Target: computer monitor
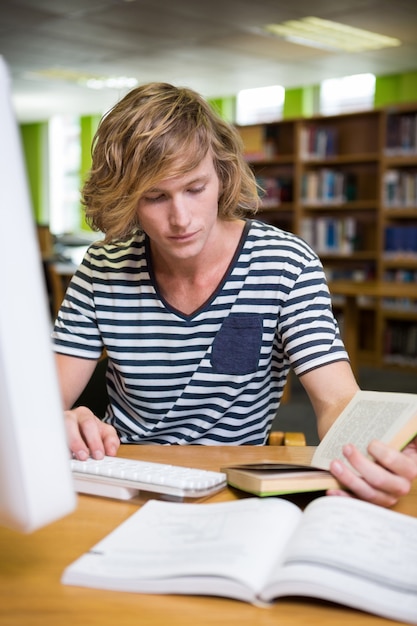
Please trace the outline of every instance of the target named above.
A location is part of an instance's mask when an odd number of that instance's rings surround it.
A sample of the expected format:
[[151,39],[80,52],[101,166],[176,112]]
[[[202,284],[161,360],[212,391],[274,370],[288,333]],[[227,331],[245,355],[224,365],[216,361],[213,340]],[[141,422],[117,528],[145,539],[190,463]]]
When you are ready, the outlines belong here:
[[75,508],[76,497],[69,465],[69,454],[63,421],[63,413],[51,342],[51,322],[47,304],[46,289],[34,220],[30,205],[26,176],[17,123],[13,111],[11,96],[11,84],[6,63],[0,55],[0,204],[1,208],[0,281],[0,524],[22,532],[31,532],[67,514]]

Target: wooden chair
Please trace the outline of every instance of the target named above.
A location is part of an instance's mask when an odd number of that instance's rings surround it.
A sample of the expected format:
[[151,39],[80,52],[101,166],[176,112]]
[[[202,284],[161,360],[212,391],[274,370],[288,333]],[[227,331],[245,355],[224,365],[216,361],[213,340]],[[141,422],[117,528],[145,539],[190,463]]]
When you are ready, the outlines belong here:
[[55,320],[60,307],[64,299],[67,288],[73,275],[74,269],[71,264],[62,263],[58,263],[53,260],[50,260],[45,263],[45,268],[48,286],[50,293],[52,313]]
[[46,262],[46,270],[51,299],[52,311],[53,316],[55,319],[57,315],[65,294],[65,286],[62,278],[56,270],[53,262]]
[[279,446],[306,446],[306,441],[304,433],[300,432],[291,432],[275,431],[271,431],[268,438],[268,445]]
[[37,224],[36,228],[39,248],[43,259],[49,259],[53,254],[53,238],[52,234],[49,229],[49,226],[45,225]]

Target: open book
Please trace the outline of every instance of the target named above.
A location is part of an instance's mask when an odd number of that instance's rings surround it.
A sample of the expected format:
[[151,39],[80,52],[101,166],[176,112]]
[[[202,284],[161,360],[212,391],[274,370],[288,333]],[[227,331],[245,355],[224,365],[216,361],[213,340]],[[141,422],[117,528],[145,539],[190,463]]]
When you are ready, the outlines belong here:
[[278,498],[248,498],[224,503],[190,504],[151,500],[94,547],[65,570],[62,580],[64,584],[130,592],[168,594],[191,594],[223,596],[256,604],[266,604],[285,596],[302,596],[327,600],[396,620],[417,624],[417,519],[358,500],[339,497],[320,497],[309,504],[303,513],[294,503]]
[[263,463],[247,464],[222,468],[227,475],[228,483],[232,486],[257,495],[264,496],[291,493],[319,491],[341,487],[328,470],[333,459],[343,459],[342,448],[345,443],[352,443],[365,454],[368,445],[372,439],[378,439],[397,449],[402,449],[417,433],[417,394],[369,391],[358,391],[334,423],[316,449],[310,464],[306,466],[275,463],[267,460]]

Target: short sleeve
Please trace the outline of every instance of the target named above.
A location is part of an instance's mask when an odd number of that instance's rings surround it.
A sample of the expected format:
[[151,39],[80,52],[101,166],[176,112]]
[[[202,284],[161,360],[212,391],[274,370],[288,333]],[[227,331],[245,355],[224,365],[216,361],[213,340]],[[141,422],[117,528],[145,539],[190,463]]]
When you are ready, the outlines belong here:
[[333,313],[331,299],[329,291],[322,266],[317,256],[304,266],[288,295],[280,317],[281,333],[284,348],[292,367],[298,376],[316,368],[335,361],[348,360],[348,356],[341,338],[338,324]]
[[97,359],[102,355],[103,345],[97,323],[95,311],[94,294],[92,275],[91,257],[88,250],[82,262],[71,281],[55,322],[52,337],[55,352],[90,359]]

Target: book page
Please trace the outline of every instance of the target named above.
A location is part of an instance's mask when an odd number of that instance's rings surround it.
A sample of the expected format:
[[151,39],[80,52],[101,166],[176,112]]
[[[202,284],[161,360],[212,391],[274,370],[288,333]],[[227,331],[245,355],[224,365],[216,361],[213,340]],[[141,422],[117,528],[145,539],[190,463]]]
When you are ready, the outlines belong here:
[[278,594],[292,594],[309,595],[337,601],[385,615],[413,615],[417,623],[417,519],[355,499],[335,497],[322,497],[307,506],[301,523],[297,528],[285,553],[283,561],[275,572],[265,598]]
[[366,455],[366,448],[372,439],[378,439],[389,444],[395,437],[396,433],[402,429],[414,414],[417,416],[417,395],[413,394],[366,391],[359,391],[334,423],[317,448],[311,462],[313,466],[329,469],[330,463],[333,459],[344,459],[342,452],[342,446],[348,443],[352,443]]
[[[63,579],[64,583],[130,591],[193,593],[196,588],[201,593],[228,595],[227,579],[240,582],[244,589],[253,589],[252,597],[246,598],[251,602],[264,583],[278,553],[282,552],[298,521],[303,516],[299,508],[285,500],[249,498],[232,502],[205,504],[196,504],[149,501],[136,513],[66,570]],[[175,579],[182,579],[182,589],[175,583]]]

